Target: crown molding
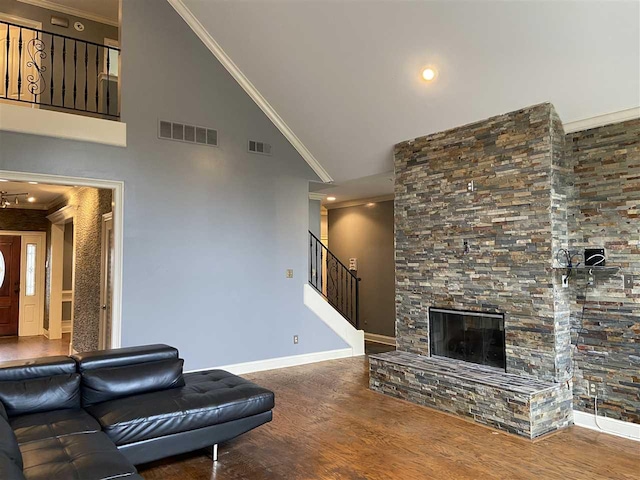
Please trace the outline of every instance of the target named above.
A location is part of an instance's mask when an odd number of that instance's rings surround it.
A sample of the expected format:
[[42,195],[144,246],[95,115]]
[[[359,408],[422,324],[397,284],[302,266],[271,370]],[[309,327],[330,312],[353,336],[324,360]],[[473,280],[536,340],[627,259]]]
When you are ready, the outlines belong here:
[[298,152],[323,182],[330,183],[333,179],[274,109],[221,47],[183,2],[183,0],[167,0],[170,4],[205,45],[265,114]]
[[581,120],[564,123],[563,125],[565,133],[572,133],[612,124],[640,118],[640,107],[636,107],[632,108],[596,116]]
[[325,204],[324,206],[329,210],[365,205],[369,203],[375,203],[394,200],[394,194],[382,195],[384,196],[371,197],[353,200],[337,203]]
[[54,1],[48,0],[18,0],[19,2],[43,8],[57,12],[66,14],[105,24],[116,27],[120,27],[118,21],[96,14],[80,9],[59,4]]
[[315,192],[309,192],[309,200],[316,200],[323,201],[326,196],[326,194],[319,193]]

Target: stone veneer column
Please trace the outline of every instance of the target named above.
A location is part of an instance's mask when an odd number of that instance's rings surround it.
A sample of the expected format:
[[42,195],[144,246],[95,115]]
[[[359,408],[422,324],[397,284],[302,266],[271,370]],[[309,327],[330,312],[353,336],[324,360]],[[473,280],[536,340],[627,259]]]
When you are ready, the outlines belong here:
[[[395,151],[396,298],[397,310],[396,333],[398,350],[429,355],[428,307],[433,306],[459,309],[505,313],[507,372],[529,374],[544,380],[566,379],[565,371],[570,363],[568,302],[557,283],[558,273],[552,269],[552,259],[558,246],[567,246],[567,211],[562,205],[565,196],[570,195],[568,169],[562,156],[564,137],[561,124],[551,104],[541,104],[472,124],[397,144]],[[462,243],[469,242],[470,252],[465,255]],[[472,181],[475,189],[469,192],[466,185]]]

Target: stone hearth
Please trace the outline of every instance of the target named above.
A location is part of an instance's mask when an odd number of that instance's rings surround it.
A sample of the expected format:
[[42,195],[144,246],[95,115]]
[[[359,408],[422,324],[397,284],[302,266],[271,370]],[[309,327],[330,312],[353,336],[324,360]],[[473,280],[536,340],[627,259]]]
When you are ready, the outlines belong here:
[[509,374],[492,368],[452,359],[424,356],[398,351],[370,356],[370,388],[375,391],[471,419],[479,423],[515,434],[533,439],[569,425],[571,421],[567,414],[572,408],[572,391],[566,383],[555,383],[540,381],[532,377]]

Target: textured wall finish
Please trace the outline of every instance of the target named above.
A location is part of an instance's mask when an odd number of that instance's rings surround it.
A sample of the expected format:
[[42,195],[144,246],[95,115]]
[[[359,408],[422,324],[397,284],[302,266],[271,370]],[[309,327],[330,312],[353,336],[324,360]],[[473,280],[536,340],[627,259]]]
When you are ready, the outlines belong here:
[[6,209],[0,209],[0,230],[27,231],[48,231],[49,222],[46,217],[47,212],[43,210],[21,209],[8,208]]
[[[397,145],[395,151],[396,186],[395,190],[397,345],[399,350],[428,355],[428,310],[429,306],[505,313],[507,372],[530,374],[545,380],[558,379],[556,333],[552,263],[552,198],[563,182],[554,178],[563,167],[560,162],[562,141],[561,125],[551,105],[542,104],[451,130],[419,138]],[[466,239],[471,250],[466,255],[462,247]],[[467,184],[474,181],[474,191],[468,191]],[[566,213],[558,211],[553,215],[566,218]],[[562,356],[569,351],[563,345]]]
[[[49,212],[52,213],[67,205],[72,205],[76,207],[73,230],[75,234],[75,265],[73,333],[72,344],[74,349],[79,352],[97,349],[99,339],[100,299],[101,244],[102,215],[111,211],[112,194],[111,190],[88,188],[72,189],[59,204],[53,207]],[[47,282],[47,298],[50,298],[50,283]]]
[[[572,311],[575,374],[574,385],[574,404],[576,409],[593,414],[594,400],[587,395],[587,380],[597,382],[599,394],[599,414],[609,417],[640,424],[640,120],[634,120],[569,134],[566,138],[567,153],[571,156],[575,180],[575,200],[572,206],[571,243],[572,249],[581,250],[585,247],[605,247],[608,265],[620,267],[620,273],[595,273],[593,286],[586,285],[588,278],[586,273],[577,276],[571,286],[575,296]],[[622,275],[633,277],[633,288],[624,288]]]

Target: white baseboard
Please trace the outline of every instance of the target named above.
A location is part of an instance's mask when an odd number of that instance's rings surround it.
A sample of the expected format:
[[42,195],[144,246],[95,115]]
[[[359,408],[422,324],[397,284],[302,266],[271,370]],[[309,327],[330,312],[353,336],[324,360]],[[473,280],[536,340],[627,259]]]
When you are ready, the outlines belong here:
[[61,322],[62,326],[62,333],[70,333],[71,331],[71,321],[69,320],[64,320]]
[[302,365],[324,361],[349,357],[354,356],[351,348],[341,349],[321,352],[274,358],[270,359],[226,365],[186,371],[185,373],[195,372],[216,369],[221,369],[237,375]]
[[396,338],[394,337],[377,334],[365,332],[364,336],[366,341],[392,346],[396,346]]
[[49,333],[48,329],[44,329],[44,327],[41,332],[42,332],[42,334],[45,338],[49,339]]
[[597,416],[597,425],[596,422],[596,415],[580,411],[574,410],[573,413],[575,425],[581,427],[637,441],[640,441],[640,424],[636,424],[619,420],[601,416]]
[[365,351],[364,346],[364,332],[355,328],[339,313],[329,304],[321,294],[308,284],[304,284],[304,305],[326,324],[352,348],[353,352],[353,356],[364,355]]

